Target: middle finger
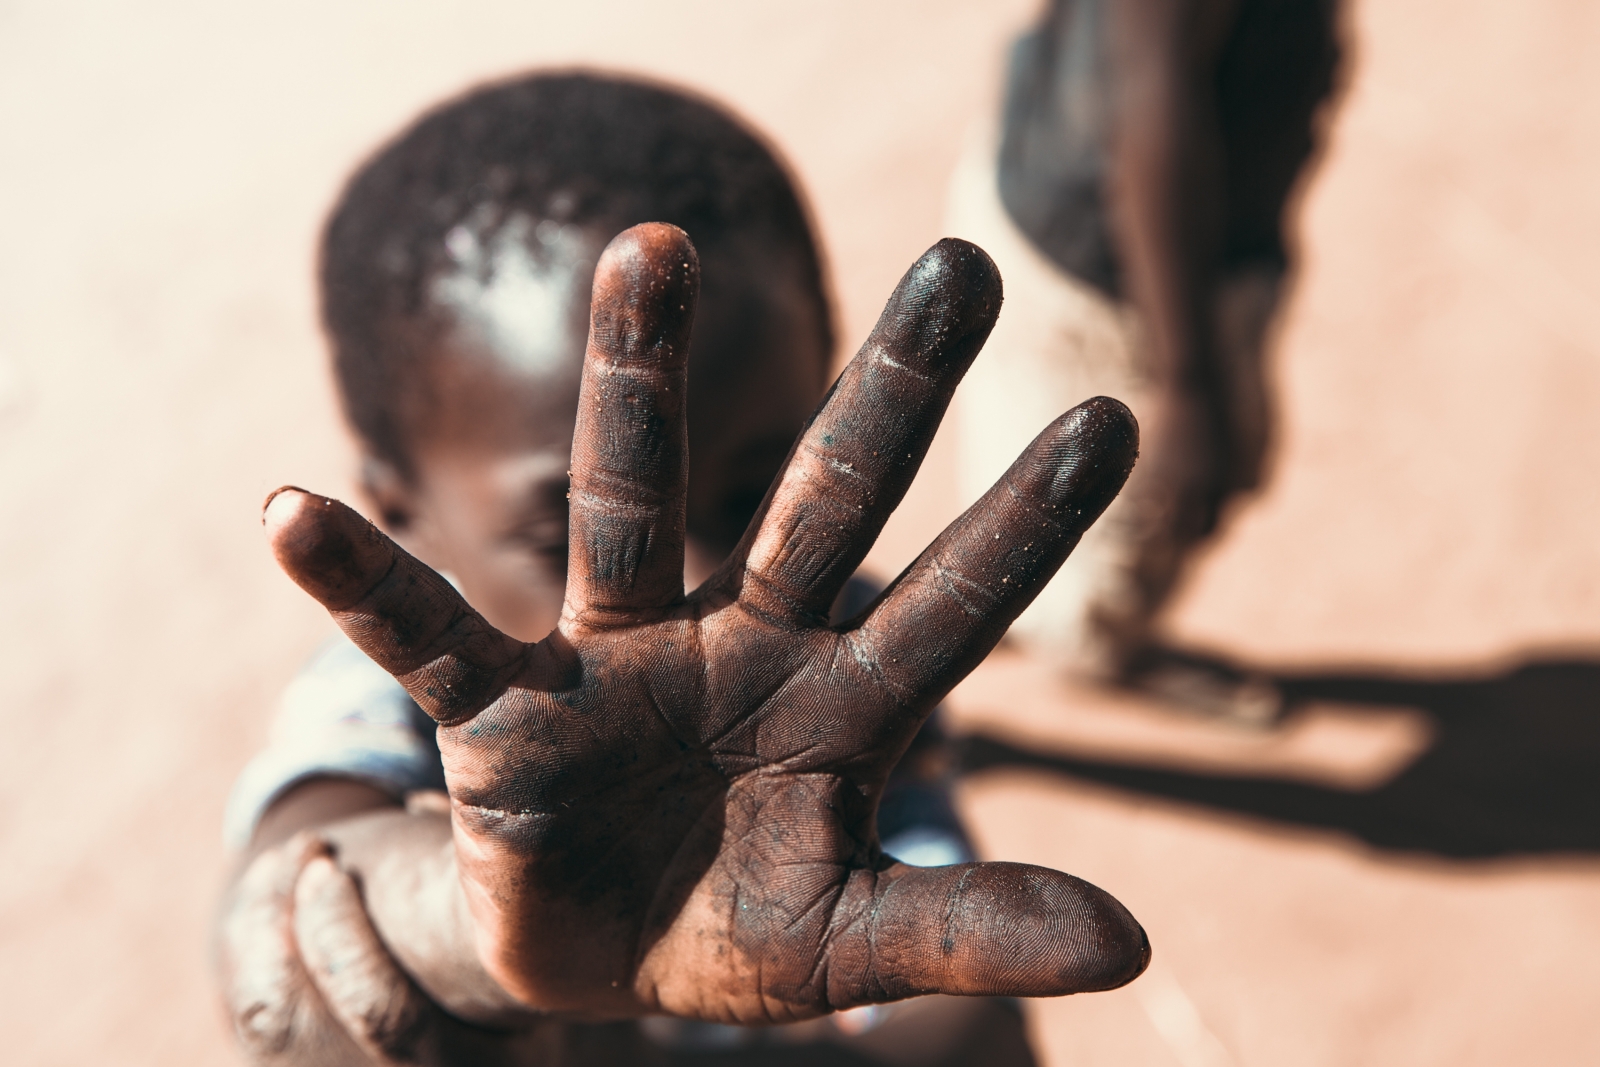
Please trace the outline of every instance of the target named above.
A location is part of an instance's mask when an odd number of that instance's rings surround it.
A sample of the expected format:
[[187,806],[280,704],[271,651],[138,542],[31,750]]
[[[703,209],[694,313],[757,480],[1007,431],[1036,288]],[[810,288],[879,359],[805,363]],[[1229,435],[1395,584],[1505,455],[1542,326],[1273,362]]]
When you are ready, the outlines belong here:
[[609,244],[596,269],[590,331],[572,451],[569,568],[565,613],[568,619],[599,626],[632,618],[633,613],[664,609],[681,598],[688,463],[685,397],[689,340],[699,283],[699,260],[685,232],[666,224],[646,223],[623,232]]

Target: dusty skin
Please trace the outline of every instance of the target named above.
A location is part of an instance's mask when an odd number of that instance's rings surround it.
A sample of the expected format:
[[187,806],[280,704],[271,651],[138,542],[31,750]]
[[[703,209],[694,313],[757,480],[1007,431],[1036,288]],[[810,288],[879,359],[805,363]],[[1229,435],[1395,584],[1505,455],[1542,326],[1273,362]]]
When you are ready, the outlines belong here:
[[697,258],[685,235],[671,226],[641,225],[614,239],[598,266],[573,457],[569,578],[561,624],[544,641],[525,645],[492,629],[442,579],[341,503],[293,489],[271,499],[264,518],[280,565],[439,722],[459,872],[482,966],[524,1006],[596,1017],[658,1012],[758,1024],[928,993],[1050,995],[1115,987],[1138,975],[1150,956],[1143,930],[1109,894],[1059,871],[1002,862],[918,870],[890,860],[877,846],[873,812],[890,769],[934,704],[981,661],[1122,485],[1137,454],[1137,427],[1122,404],[1092,399],[1047,427],[995,488],[950,526],[862,617],[831,629],[824,613],[906,491],[961,375],[979,350],[1000,308],[1001,282],[986,254],[964,241],[941,241],[907,272],[869,339],[808,425],[741,546],[708,582],[687,596],[683,588],[686,350],[698,284]]

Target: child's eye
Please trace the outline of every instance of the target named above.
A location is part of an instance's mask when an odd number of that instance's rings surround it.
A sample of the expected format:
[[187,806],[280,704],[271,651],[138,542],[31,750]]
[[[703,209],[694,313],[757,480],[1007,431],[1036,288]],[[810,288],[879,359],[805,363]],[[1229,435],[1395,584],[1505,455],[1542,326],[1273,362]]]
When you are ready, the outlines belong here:
[[540,560],[558,567],[565,567],[568,548],[568,509],[566,497],[567,480],[561,479],[539,483],[531,488],[524,502],[521,518],[506,532],[505,540]]
[[567,532],[563,523],[558,529],[554,524],[542,523],[535,527],[519,527],[510,533],[507,540],[529,552],[542,557],[565,559],[568,547]]
[[548,516],[513,527],[506,535],[506,542],[542,561],[560,567],[565,567],[568,548],[568,532],[564,514],[559,517]]

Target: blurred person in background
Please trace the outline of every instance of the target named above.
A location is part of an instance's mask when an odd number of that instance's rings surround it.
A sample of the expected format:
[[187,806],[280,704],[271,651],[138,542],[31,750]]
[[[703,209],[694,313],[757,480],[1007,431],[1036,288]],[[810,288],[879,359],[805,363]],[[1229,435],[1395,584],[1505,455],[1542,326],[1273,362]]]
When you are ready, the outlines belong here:
[[1317,114],[1333,87],[1338,61],[1335,0],[1051,0],[1042,20],[1014,45],[999,136],[980,132],[952,182],[947,231],[974,241],[993,255],[1007,282],[1007,312],[957,398],[962,488],[970,498],[991,485],[1043,414],[1100,393],[1128,400],[1144,431],[1143,457],[1127,488],[1013,630],[1013,635],[1069,672],[1092,680],[1143,687],[1198,710],[1246,721],[1271,721],[1282,701],[1270,684],[1161,649],[1152,627],[1196,548],[1215,532],[1231,499],[1260,485],[1272,420],[1262,372],[1262,344],[1289,262],[1283,209],[1314,149]]

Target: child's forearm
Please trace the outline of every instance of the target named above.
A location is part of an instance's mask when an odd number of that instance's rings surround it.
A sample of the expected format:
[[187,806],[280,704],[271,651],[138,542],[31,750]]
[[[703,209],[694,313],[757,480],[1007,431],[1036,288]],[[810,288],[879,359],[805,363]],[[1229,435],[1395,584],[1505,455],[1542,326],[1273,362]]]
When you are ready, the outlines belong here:
[[357,780],[328,776],[303,780],[284,792],[263,812],[252,833],[244,859],[246,863],[265,850],[282,845],[298,832],[317,829],[345,819],[376,810],[401,809],[402,805],[387,792]]

